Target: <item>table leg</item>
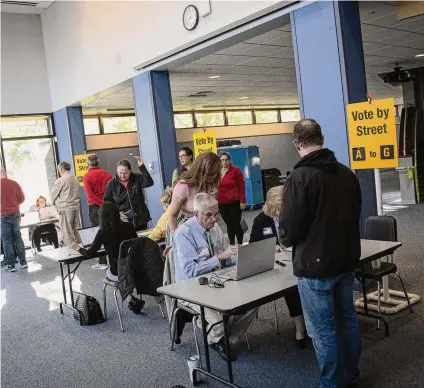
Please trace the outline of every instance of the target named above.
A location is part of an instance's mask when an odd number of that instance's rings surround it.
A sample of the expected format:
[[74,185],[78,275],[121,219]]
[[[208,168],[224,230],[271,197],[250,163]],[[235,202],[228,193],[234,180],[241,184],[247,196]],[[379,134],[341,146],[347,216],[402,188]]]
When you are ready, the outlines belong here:
[[[63,271],[63,266],[62,262],[59,263],[60,265],[61,279],[62,287],[64,302],[66,305],[67,303],[67,297],[66,292],[65,281]],[[62,305],[61,303],[60,305],[60,309],[62,314],[63,314]]]
[[75,308],[74,301],[74,299],[72,285],[71,275],[70,266],[71,265],[67,264],[67,274],[69,286],[70,295],[72,307]]
[[207,323],[205,318],[205,314],[204,307],[200,305],[200,310],[202,325],[203,336],[204,342],[205,352],[206,364],[207,372],[211,373],[210,359],[209,348],[207,338],[207,331],[206,326],[207,328]]
[[365,277],[361,277],[361,281],[362,289],[364,304],[364,313],[357,311],[357,314],[363,316],[373,318],[383,322],[385,329],[385,337],[389,337],[389,331],[388,322],[380,315],[376,315],[368,311],[367,292],[366,282],[366,278]]
[[230,348],[229,335],[229,331],[228,322],[230,317],[227,315],[223,315],[224,336],[225,348],[226,349],[227,365],[229,381],[232,385],[233,381],[232,365],[230,357]]

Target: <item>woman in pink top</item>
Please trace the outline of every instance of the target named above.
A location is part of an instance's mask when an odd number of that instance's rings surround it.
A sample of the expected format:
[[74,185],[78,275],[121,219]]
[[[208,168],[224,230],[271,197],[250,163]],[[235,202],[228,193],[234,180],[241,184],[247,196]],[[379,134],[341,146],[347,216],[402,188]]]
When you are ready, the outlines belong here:
[[216,194],[221,170],[221,163],[219,157],[215,154],[211,152],[203,152],[197,158],[190,169],[179,176],[175,183],[172,195],[171,203],[168,209],[168,228],[172,234],[178,226],[194,215],[193,205],[196,194],[200,192]]

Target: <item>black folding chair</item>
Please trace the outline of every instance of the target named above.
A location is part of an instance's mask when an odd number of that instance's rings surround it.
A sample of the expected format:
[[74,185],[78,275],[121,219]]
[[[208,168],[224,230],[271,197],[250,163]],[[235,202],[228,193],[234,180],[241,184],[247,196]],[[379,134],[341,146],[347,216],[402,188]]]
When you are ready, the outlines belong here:
[[[382,321],[385,326],[385,336],[389,335],[388,323],[381,315],[381,286],[383,277],[387,276],[394,273],[399,279],[409,307],[410,311],[413,312],[410,302],[408,294],[405,288],[403,280],[399,273],[396,265],[393,261],[393,255],[391,255],[389,261],[380,263],[379,267],[373,267],[372,263],[368,263],[355,271],[355,277],[361,282],[364,304],[365,315],[369,315],[367,292],[367,288],[366,284],[368,280],[372,280],[376,281],[378,290],[377,295],[377,311],[378,317],[377,324],[378,330],[380,327],[380,321]],[[366,219],[365,239],[371,240],[390,241],[398,241],[397,230],[397,223],[395,218],[391,216],[373,216]]]

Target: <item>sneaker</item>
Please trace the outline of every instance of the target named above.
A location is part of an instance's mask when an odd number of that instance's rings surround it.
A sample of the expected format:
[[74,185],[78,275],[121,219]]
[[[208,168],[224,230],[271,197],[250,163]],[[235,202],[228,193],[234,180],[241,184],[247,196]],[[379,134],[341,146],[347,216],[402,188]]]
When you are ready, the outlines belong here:
[[100,264],[98,263],[90,267],[93,269],[98,270],[104,270],[108,269],[108,266],[104,264]]
[[6,270],[9,272],[16,272],[16,268],[15,267],[11,265],[7,265]]
[[24,269],[28,268],[28,264],[26,263],[25,263],[21,265],[21,268]]
[[[215,343],[209,345],[211,349],[212,349],[218,353],[219,357],[220,357],[225,361],[227,361],[226,351],[225,349],[224,338],[222,338],[219,342]],[[236,355],[230,346],[230,361],[234,361],[238,358],[237,357]]]

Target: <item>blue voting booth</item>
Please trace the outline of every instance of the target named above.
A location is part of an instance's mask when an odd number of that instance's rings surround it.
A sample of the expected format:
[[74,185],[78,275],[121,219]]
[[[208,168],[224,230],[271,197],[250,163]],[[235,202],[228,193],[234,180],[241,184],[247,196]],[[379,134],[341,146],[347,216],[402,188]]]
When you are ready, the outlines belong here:
[[263,192],[260,161],[259,150],[258,146],[242,146],[238,145],[236,146],[218,148],[218,153],[223,152],[227,152],[231,155],[232,163],[235,166],[239,167],[243,174],[246,186],[246,206],[255,206],[263,204],[264,200],[263,196]]

